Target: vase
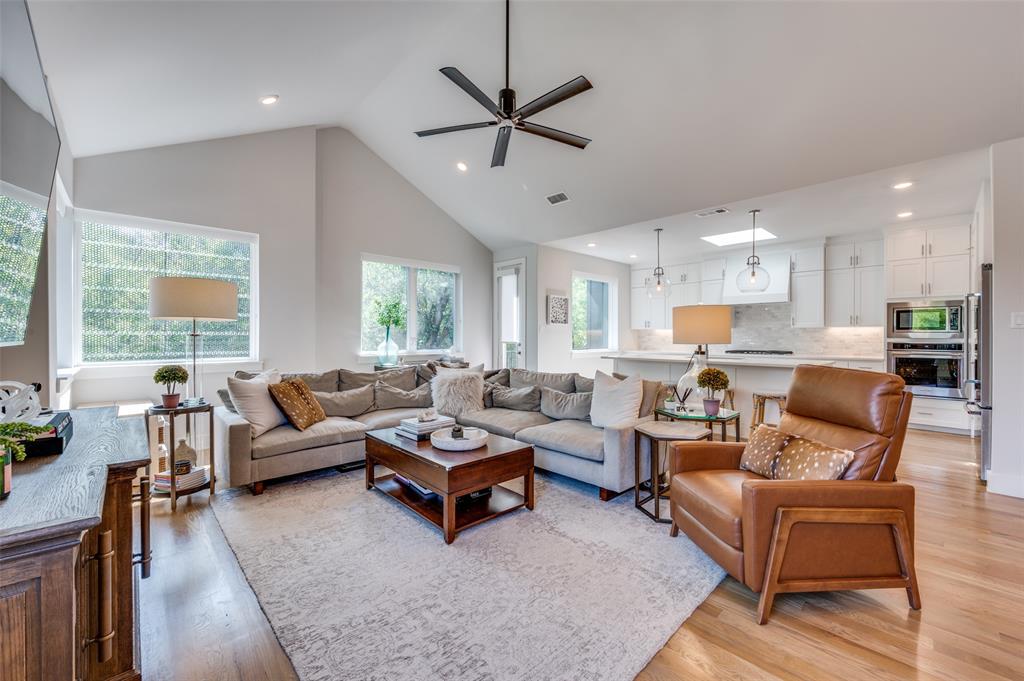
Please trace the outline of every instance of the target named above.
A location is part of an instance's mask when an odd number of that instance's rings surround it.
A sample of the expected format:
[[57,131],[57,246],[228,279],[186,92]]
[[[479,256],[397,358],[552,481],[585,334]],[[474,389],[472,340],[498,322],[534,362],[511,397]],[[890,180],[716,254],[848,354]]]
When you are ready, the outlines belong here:
[[705,414],[713,417],[719,415],[721,401],[718,399],[704,399],[703,402]]
[[378,363],[383,366],[388,366],[397,365],[398,361],[398,345],[391,339],[390,332],[390,327],[387,327],[385,340],[377,347]]
[[12,454],[6,449],[0,447],[0,499],[5,499],[9,496],[12,486]]

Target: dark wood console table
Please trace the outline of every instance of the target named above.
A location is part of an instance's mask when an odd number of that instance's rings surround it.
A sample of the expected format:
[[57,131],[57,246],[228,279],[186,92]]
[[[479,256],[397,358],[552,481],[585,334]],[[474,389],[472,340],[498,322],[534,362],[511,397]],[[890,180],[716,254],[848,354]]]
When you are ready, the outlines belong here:
[[115,407],[73,411],[75,435],[63,454],[29,459],[13,465],[13,493],[0,504],[0,659],[4,681],[137,681],[141,678],[137,653],[138,626],[135,573],[133,569],[132,482],[139,468],[149,462],[148,445],[140,418],[117,419]]

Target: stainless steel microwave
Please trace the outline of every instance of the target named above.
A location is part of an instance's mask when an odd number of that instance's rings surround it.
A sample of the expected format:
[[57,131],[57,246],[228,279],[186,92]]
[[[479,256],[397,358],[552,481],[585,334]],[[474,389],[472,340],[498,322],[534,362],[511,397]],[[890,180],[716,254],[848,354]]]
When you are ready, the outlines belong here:
[[887,306],[887,337],[893,339],[964,339],[964,314],[965,300],[899,302],[890,302]]

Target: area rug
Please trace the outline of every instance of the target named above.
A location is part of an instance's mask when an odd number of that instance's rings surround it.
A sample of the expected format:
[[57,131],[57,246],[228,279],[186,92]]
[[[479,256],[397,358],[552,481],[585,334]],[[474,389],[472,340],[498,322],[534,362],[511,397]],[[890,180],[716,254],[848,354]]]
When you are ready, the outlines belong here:
[[633,507],[631,493],[602,503],[595,488],[558,476],[537,475],[535,511],[519,510],[460,533],[452,545],[445,545],[440,531],[380,492],[365,490],[363,471],[330,471],[268,486],[260,497],[238,489],[215,496],[214,512],[280,642],[303,681],[381,681],[590,680],[613,681],[633,679],[723,578],[724,572],[686,537],[669,538],[667,525],[652,522]]

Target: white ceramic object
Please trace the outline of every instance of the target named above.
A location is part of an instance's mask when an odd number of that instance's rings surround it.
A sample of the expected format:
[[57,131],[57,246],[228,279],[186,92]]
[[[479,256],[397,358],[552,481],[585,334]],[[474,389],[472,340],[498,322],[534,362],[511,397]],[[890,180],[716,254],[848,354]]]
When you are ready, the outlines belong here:
[[33,386],[14,381],[0,381],[0,422],[28,421],[41,414],[41,405],[36,391]]
[[464,427],[464,438],[456,439],[451,437],[452,428],[443,428],[431,433],[431,444],[439,449],[450,451],[467,451],[479,448],[486,444],[489,436],[488,432],[480,428]]

